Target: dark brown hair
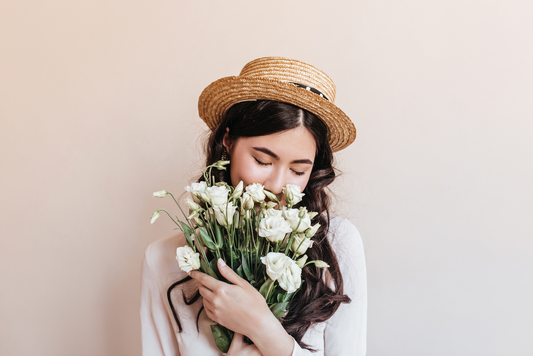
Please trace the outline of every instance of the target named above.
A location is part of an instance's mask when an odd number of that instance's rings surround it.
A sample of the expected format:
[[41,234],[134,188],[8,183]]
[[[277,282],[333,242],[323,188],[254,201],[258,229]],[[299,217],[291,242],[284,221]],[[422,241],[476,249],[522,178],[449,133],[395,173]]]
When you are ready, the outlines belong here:
[[[252,137],[272,134],[296,128],[302,125],[310,131],[316,142],[316,154],[310,179],[304,191],[305,195],[299,205],[305,206],[308,210],[319,213],[312,222],[322,224],[313,239],[314,243],[312,248],[307,250],[308,260],[322,260],[331,265],[328,269],[335,287],[329,289],[324,280],[324,270],[315,268],[313,263],[302,270],[303,285],[292,302],[288,314],[282,319],[282,323],[287,332],[303,347],[308,348],[301,340],[311,325],[328,320],[335,312],[341,303],[350,303],[349,297],[343,294],[343,280],[335,253],[330,244],[327,237],[330,221],[328,187],[334,180],[336,175],[333,165],[333,153],[329,144],[329,134],[327,126],[315,115],[294,105],[273,101],[260,100],[235,104],[226,113],[218,127],[212,131],[206,146],[206,165],[210,165],[221,159],[224,150],[223,138],[229,127],[229,139],[236,140],[241,137]],[[230,183],[230,165],[228,171],[216,171],[217,179]]]

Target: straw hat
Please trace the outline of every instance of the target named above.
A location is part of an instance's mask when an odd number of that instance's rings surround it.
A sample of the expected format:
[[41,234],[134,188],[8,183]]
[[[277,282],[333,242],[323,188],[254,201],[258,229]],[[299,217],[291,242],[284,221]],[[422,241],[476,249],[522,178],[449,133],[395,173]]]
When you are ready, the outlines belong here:
[[262,100],[273,100],[292,104],[304,109],[316,115],[328,126],[330,133],[330,144],[333,151],[338,151],[345,148],[353,142],[356,136],[356,128],[348,116],[334,104],[336,91],[334,83],[325,73],[310,65],[300,61],[277,57],[264,57],[252,61],[245,65],[239,76],[225,77],[210,84],[201,94],[198,103],[199,115],[211,130],[215,128],[220,122],[225,112],[234,104],[245,101]]

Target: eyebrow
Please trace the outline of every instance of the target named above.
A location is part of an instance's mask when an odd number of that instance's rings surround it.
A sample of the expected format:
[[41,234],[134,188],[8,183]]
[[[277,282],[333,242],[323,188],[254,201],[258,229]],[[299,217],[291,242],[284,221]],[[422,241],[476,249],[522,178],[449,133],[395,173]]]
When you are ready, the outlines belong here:
[[[253,147],[254,150],[262,152],[270,156],[279,161],[280,159],[278,155],[277,155],[269,149],[265,147]],[[313,162],[311,160],[307,159],[299,159],[291,161],[291,163],[297,163],[308,164],[313,165]]]

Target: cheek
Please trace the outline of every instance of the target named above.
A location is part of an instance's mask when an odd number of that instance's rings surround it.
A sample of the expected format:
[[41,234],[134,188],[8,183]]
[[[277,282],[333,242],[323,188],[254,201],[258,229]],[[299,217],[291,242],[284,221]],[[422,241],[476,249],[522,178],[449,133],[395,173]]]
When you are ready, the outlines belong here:
[[254,183],[262,183],[264,179],[264,173],[261,171],[259,166],[253,160],[251,163],[250,159],[239,158],[235,157],[232,161],[230,170],[231,180],[232,185],[235,186],[241,181],[244,181],[244,186]]

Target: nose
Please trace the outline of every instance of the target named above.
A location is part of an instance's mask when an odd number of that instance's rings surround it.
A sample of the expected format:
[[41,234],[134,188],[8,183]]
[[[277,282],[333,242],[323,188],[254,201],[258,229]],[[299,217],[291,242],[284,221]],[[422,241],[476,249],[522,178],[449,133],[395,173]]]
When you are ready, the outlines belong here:
[[264,181],[265,190],[266,189],[279,196],[282,194],[282,189],[285,185],[285,172],[281,169],[275,169],[270,172],[270,173],[266,178]]

